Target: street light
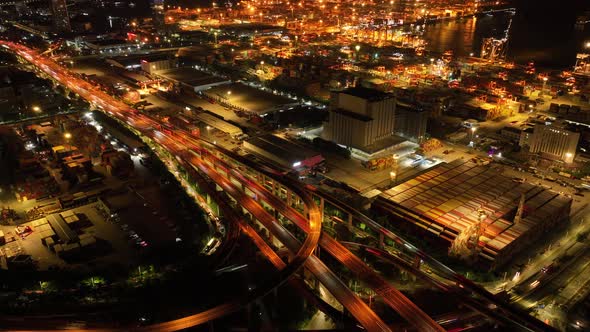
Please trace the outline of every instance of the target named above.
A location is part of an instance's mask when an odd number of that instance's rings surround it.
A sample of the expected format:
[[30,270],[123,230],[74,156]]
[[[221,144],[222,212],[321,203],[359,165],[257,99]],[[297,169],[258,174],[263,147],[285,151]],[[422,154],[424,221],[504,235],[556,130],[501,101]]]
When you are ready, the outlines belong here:
[[572,160],[573,154],[569,152],[568,151],[565,155],[567,164],[568,163],[570,163],[574,160]]
[[231,93],[231,90],[228,90],[227,93],[227,95],[231,95],[232,91]]
[[40,112],[41,110],[42,109],[38,106],[33,106],[32,109],[34,112]]
[[392,182],[395,182],[397,174],[396,172],[392,171],[390,173],[390,177]]
[[218,32],[214,32],[215,44],[219,43],[218,42],[217,38]]
[[72,137],[71,133],[67,132],[65,134],[64,132],[64,137],[66,140],[68,144],[67,143],[68,150],[71,150],[71,147],[70,140]]

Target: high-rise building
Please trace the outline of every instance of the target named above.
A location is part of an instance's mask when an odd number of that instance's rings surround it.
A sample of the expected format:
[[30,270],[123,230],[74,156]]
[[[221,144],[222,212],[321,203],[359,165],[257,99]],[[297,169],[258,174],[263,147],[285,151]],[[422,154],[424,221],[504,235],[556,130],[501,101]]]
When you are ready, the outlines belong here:
[[539,124],[535,126],[533,134],[530,140],[530,153],[538,153],[545,158],[562,160],[567,163],[573,162],[580,137],[580,133],[571,131],[565,128],[564,124],[558,123],[554,123],[556,124],[544,125]]
[[393,95],[377,90],[359,87],[355,87],[341,91],[332,93],[329,116],[328,122],[324,125],[324,138],[345,146],[363,150],[367,147],[385,139],[390,138],[394,135],[394,126],[396,101]]
[[64,33],[71,32],[71,27],[68,13],[66,0],[51,0],[51,6],[53,18],[53,22],[54,28],[56,33]]

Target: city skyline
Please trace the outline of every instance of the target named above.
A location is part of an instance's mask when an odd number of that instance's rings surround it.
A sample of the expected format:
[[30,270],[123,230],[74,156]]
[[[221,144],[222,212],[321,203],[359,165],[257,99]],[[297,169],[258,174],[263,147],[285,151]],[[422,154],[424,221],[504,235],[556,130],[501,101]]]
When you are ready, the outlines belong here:
[[[318,1],[162,2],[45,0],[0,2],[0,267],[2,294],[0,328],[12,331],[76,329],[82,331],[276,330],[417,331],[475,330],[573,331],[586,329],[590,288],[588,255],[590,168],[590,10],[584,3],[531,5],[516,1]],[[552,7],[555,21],[539,25]]]

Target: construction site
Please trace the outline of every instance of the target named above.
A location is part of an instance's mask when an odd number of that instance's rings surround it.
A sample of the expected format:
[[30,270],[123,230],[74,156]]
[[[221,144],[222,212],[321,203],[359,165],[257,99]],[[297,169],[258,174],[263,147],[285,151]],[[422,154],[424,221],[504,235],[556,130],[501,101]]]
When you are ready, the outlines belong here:
[[502,266],[514,255],[522,250],[545,234],[566,224],[569,220],[572,199],[546,188],[502,175],[498,168],[468,160],[459,159],[450,163],[443,163],[432,168],[415,178],[400,184],[382,193],[377,202],[381,207],[399,216],[403,216],[400,220],[406,221],[449,242],[449,254],[473,263],[478,262],[492,269]]

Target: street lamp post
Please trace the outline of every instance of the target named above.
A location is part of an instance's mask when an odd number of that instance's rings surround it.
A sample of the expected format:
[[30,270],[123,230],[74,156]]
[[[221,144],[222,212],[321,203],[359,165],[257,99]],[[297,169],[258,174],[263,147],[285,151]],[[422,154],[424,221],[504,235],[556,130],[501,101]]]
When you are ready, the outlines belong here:
[[72,137],[71,133],[67,132],[64,135],[64,137],[66,140],[68,148],[68,152],[69,150],[70,152],[71,148],[70,140]]
[[218,39],[217,38],[218,32],[214,32],[215,45],[216,44],[218,44]]
[[359,58],[359,52],[361,47],[359,46],[361,45],[357,45],[355,46],[356,54],[356,59],[358,62]]
[[390,177],[392,185],[393,185],[397,182],[398,170],[398,166],[399,166],[398,162],[399,156],[396,154],[393,155],[393,160],[392,169],[390,172]]

